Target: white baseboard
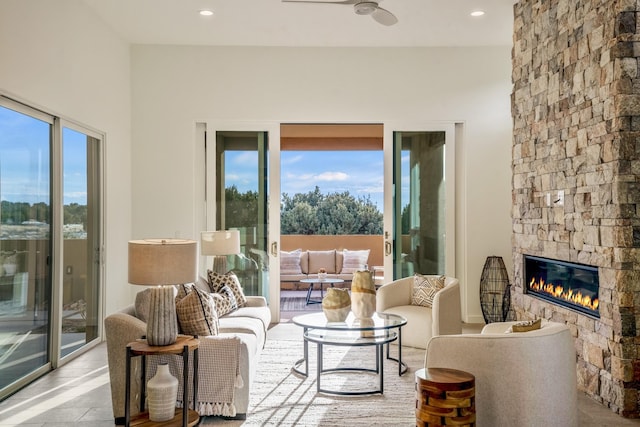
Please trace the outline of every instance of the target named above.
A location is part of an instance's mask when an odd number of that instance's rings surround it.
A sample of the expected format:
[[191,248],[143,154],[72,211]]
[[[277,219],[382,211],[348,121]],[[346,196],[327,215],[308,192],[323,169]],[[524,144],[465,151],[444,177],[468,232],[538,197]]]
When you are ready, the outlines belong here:
[[483,324],[485,323],[484,318],[482,315],[469,315],[463,320],[465,323],[476,324]]

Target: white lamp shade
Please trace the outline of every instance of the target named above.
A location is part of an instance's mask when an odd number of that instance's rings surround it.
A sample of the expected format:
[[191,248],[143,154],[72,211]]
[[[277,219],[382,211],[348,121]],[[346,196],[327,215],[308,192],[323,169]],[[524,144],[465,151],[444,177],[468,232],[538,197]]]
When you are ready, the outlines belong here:
[[189,283],[194,283],[197,279],[197,242],[193,240],[177,239],[147,239],[129,241],[128,246],[129,263],[128,270],[128,282],[136,285],[171,285]]
[[223,230],[219,231],[207,231],[201,232],[201,255],[208,256],[220,256],[238,254],[240,253],[240,235],[239,230]]

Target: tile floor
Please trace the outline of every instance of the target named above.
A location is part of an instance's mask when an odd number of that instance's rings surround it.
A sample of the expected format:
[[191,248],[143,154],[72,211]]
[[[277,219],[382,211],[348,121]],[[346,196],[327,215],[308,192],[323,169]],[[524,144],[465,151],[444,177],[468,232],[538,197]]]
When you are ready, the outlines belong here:
[[[52,372],[0,403],[0,426],[50,427],[61,426],[99,427],[113,426],[106,352],[106,344],[103,343],[64,366]],[[640,426],[640,421],[621,418],[580,392],[579,399],[579,427],[609,427]],[[292,339],[292,332],[300,329],[291,323],[282,323],[271,328],[268,335],[269,339]],[[476,326],[468,326],[465,331],[477,330]]]

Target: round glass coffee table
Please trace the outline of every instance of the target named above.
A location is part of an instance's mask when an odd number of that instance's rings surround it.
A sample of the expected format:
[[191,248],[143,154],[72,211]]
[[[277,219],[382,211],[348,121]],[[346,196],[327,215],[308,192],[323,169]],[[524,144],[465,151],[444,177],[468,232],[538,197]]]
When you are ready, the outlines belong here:
[[[341,395],[356,395],[383,394],[384,388],[383,376],[384,360],[383,353],[386,344],[386,359],[392,360],[398,363],[398,375],[400,376],[407,371],[407,366],[402,360],[401,329],[408,322],[402,316],[384,313],[375,313],[371,319],[359,320],[350,312],[345,322],[328,322],[323,312],[317,312],[294,317],[291,321],[295,324],[303,327],[304,355],[302,359],[296,361],[292,369],[295,373],[305,376],[309,376],[309,342],[315,343],[317,347],[316,379],[317,383],[317,392],[322,393]],[[325,345],[330,346],[362,347],[369,346],[375,346],[375,369],[358,366],[351,367],[323,368],[323,350]],[[329,390],[321,386],[322,373],[350,372],[354,371],[378,374],[379,380],[378,389],[361,391]],[[398,359],[390,356],[389,343],[398,340]],[[304,365],[304,371],[300,368]]]

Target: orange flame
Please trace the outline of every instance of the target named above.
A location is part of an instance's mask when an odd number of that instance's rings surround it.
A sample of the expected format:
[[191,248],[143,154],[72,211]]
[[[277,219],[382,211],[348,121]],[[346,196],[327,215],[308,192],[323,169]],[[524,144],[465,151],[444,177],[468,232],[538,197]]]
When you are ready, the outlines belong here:
[[532,278],[529,285],[529,289],[550,295],[558,299],[561,299],[597,312],[599,305],[599,301],[597,297],[592,300],[591,296],[583,295],[581,291],[576,292],[572,289],[565,290],[562,285],[555,285],[551,283],[547,283],[542,279],[538,279]]

